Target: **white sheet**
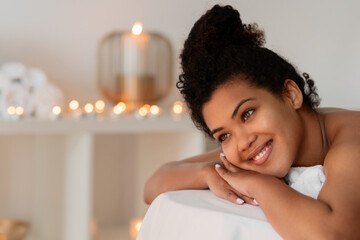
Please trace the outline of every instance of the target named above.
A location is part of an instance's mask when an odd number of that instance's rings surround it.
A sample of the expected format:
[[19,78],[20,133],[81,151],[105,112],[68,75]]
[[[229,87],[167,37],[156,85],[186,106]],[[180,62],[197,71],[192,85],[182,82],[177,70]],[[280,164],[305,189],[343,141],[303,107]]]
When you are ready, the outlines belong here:
[[208,190],[185,190],[181,191],[170,192],[159,195],[150,206],[144,220],[140,231],[137,240],[220,240],[260,239],[276,240],[281,238],[270,225],[260,207],[256,207],[248,204],[238,205],[217,197]]

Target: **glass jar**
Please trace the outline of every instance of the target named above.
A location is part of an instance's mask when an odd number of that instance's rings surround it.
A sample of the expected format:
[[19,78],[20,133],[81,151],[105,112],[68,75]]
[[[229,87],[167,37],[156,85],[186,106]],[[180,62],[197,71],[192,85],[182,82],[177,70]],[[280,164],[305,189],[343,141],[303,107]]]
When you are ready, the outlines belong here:
[[[172,67],[173,69],[171,44],[168,40],[159,34],[153,33],[142,33],[142,26],[141,24],[136,23],[130,33],[124,32],[115,32],[108,35],[100,42],[98,50],[98,87],[105,98],[115,103],[122,101],[129,106],[137,107],[146,104],[152,104],[168,95],[170,91],[172,82]],[[139,32],[139,24],[141,29]]]

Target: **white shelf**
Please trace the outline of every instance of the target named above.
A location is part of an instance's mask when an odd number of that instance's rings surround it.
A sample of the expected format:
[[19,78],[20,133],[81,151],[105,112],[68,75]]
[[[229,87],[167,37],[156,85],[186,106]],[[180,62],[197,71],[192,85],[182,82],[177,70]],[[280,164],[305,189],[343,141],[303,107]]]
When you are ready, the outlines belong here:
[[[129,116],[123,116],[117,119],[77,119],[39,120],[35,119],[7,120],[0,120],[0,216],[28,221],[31,227],[31,235],[25,240],[113,240],[117,239],[130,240],[127,226],[115,225],[120,222],[128,222],[134,218],[143,218],[147,208],[143,201],[143,188],[146,181],[159,166],[169,161],[181,159],[203,152],[205,147],[203,134],[196,130],[189,118],[184,116],[180,121],[175,121],[171,116],[163,115],[158,117],[139,120]],[[92,238],[89,229],[91,221],[95,217],[99,223],[97,238]]]
[[98,133],[135,133],[168,132],[174,132],[194,130],[195,128],[190,119],[184,115],[180,120],[175,120],[170,116],[161,116],[154,118],[148,118],[139,120],[133,117],[121,117],[117,119],[113,119],[109,118],[100,120],[96,119],[66,119],[66,118],[55,120],[22,119],[20,120],[0,120],[0,134],[46,134],[69,133],[79,132]]

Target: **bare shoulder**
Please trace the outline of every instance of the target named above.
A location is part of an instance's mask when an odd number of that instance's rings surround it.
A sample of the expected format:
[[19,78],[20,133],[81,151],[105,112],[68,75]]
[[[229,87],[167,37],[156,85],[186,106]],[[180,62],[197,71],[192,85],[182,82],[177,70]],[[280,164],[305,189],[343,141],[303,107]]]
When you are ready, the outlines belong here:
[[319,198],[324,198],[331,201],[335,201],[338,206],[344,203],[344,195],[349,200],[358,203],[352,206],[352,208],[360,212],[360,193],[358,190],[360,187],[360,175],[358,174],[360,170],[360,111],[350,111],[342,109],[325,109],[325,111],[321,110],[320,113],[323,117],[325,125],[326,133],[330,145],[324,162],[324,166],[327,179],[325,183],[324,188]]
[[326,134],[329,142],[330,146],[345,142],[352,140],[360,140],[360,111],[353,111],[344,109],[334,108],[323,108],[319,110],[319,114],[323,116]]
[[359,215],[360,211],[360,177],[359,173],[360,169],[360,111],[335,110],[333,109],[320,112],[323,117],[326,132],[330,145],[324,161],[324,165],[326,180],[322,189],[318,197],[319,200],[329,205],[336,217],[336,223],[343,226],[345,232],[354,233],[354,229],[357,229],[360,224],[360,219]]

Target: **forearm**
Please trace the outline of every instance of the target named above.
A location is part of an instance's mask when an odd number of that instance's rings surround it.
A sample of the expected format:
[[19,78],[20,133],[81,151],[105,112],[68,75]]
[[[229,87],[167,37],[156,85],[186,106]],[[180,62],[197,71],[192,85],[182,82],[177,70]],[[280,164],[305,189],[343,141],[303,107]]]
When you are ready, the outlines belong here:
[[211,152],[200,155],[180,161],[175,161],[167,163],[160,167],[150,178],[147,182],[145,186],[144,197],[145,202],[149,204],[160,194],[165,192],[186,189],[204,189],[208,187],[205,177],[205,173],[210,165],[215,161],[219,161],[219,157],[220,150],[216,150]]
[[256,184],[249,192],[250,196],[254,197],[259,203],[269,221],[276,231],[285,239],[334,239],[332,238],[336,233],[336,228],[333,220],[334,214],[332,210],[328,205],[321,201],[310,198],[297,192],[275,177],[268,176],[259,179]]

